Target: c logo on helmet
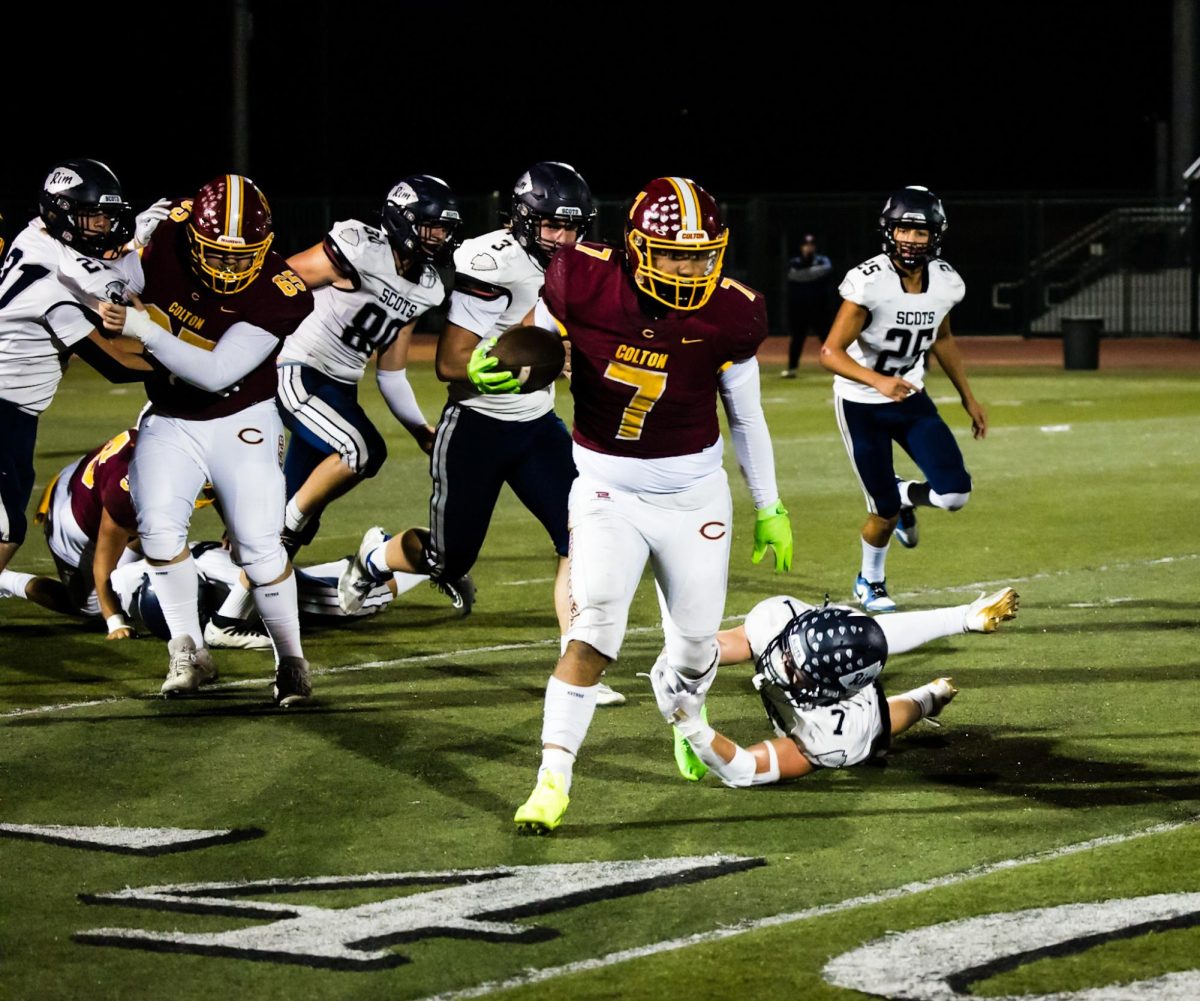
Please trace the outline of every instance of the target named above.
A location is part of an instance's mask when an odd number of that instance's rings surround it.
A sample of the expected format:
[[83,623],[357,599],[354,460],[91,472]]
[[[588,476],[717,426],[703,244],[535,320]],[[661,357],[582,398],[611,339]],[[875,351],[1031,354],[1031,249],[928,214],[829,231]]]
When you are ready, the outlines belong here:
[[247,444],[255,445],[260,444],[265,440],[261,431],[256,428],[243,428],[237,432],[237,437],[242,441]]
[[723,538],[726,534],[726,527],[723,522],[713,521],[700,526],[699,533],[706,539],[713,541]]

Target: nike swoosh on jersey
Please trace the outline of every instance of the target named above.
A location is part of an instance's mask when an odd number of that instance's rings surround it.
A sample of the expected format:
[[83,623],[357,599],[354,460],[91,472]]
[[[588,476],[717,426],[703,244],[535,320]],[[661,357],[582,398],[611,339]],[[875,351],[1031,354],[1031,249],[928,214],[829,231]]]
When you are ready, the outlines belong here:
[[703,338],[692,339],[682,338],[681,341],[682,344],[691,344],[703,342]]

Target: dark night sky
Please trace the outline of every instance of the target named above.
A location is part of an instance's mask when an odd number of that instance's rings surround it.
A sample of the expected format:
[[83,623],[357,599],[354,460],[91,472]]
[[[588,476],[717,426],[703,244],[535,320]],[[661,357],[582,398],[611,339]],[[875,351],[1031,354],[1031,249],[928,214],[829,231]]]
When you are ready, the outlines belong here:
[[[1116,6],[1090,3],[912,4],[902,8],[869,4],[728,5],[741,19],[715,17],[703,6],[689,19],[646,18],[635,5],[596,6],[596,24],[585,33],[565,20],[568,5],[529,3],[481,15],[472,6],[425,3],[372,6],[321,1],[307,9],[278,3],[257,3],[252,57],[251,173],[269,194],[380,193],[398,176],[412,172],[441,173],[464,195],[507,187],[528,163],[542,158],[573,161],[600,195],[627,196],[653,175],[688,173],[716,193],[882,191],[903,183],[924,183],[940,190],[1152,190],[1155,178],[1155,121],[1170,118],[1170,4],[1163,0]],[[139,20],[136,57],[141,83],[126,75],[107,90],[110,111],[97,129],[96,105],[50,91],[41,99],[5,103],[6,156],[0,179],[0,198],[33,195],[46,167],[60,157],[83,154],[105,159],[136,195],[189,191],[229,167],[229,8],[213,2]],[[9,74],[36,53],[32,43],[9,61]]]

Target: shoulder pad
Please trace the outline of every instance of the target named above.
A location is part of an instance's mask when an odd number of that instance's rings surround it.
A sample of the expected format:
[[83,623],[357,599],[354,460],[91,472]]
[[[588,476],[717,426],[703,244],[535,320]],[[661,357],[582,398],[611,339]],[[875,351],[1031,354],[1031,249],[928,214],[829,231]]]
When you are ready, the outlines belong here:
[[960,288],[965,287],[965,282],[955,268],[947,262],[939,258],[936,258],[926,266],[937,271],[952,288]]
[[505,229],[465,241],[456,251],[454,257],[456,270],[460,274],[470,274],[492,283],[521,280],[533,265],[526,253]]
[[570,248],[574,253],[585,257],[603,262],[619,262],[620,258],[616,256],[616,252],[613,247],[597,243],[585,242],[575,243]]
[[839,286],[838,292],[844,299],[869,308],[872,287],[890,270],[882,255],[877,255],[850,269]]
[[387,241],[379,231],[354,219],[335,222],[326,238],[326,243],[335,247],[346,261],[356,268],[364,266],[382,250],[388,248]]

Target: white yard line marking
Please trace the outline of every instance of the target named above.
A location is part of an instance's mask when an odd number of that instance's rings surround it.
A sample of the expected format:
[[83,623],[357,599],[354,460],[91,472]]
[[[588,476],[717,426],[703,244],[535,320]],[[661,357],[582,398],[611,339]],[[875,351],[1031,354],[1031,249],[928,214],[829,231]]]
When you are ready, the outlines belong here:
[[881,891],[801,910],[741,921],[733,925],[611,953],[598,957],[552,967],[530,970],[504,980],[487,982],[470,988],[429,996],[421,1001],[454,1001],[485,996],[509,989],[547,981],[571,974],[594,971],[629,961],[728,939],[745,933],[824,916],[892,900],[913,894],[950,886],[992,874],[1176,830],[1195,823],[1200,817],[1193,816],[1182,821],[1162,823],[1126,834],[1104,836],[1019,857],[979,866]]
[[[944,587],[895,593],[900,597],[913,598],[993,589],[997,587],[1082,573],[1095,573],[1178,563],[1200,559],[1200,552],[1147,560],[1046,572],[1019,577],[980,581]],[[491,653],[533,649],[559,645],[559,637],[541,640],[467,648],[435,653],[312,669],[311,674],[320,676],[350,673]],[[149,692],[143,695],[118,696],[102,699],[8,710],[0,714],[0,719],[46,714],[115,703],[157,700],[159,695]],[[268,686],[272,678],[264,676],[207,686],[209,691],[222,691],[236,688]],[[626,635],[630,636],[657,633],[660,627],[656,625],[629,628]],[[724,617],[724,623],[741,622],[745,614]]]
[[500,586],[518,586],[548,583],[555,581],[555,577],[545,577],[540,578],[500,582]]

